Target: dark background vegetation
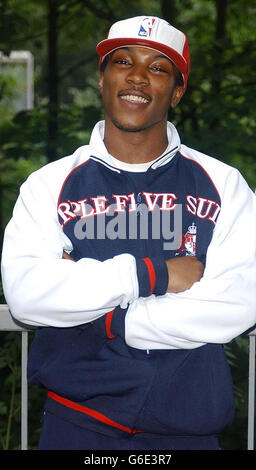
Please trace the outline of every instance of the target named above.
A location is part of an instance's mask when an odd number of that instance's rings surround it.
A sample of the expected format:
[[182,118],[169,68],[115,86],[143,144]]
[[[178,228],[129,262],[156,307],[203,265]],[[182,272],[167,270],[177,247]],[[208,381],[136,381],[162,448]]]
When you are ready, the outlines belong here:
[[[111,22],[134,15],[156,15],[164,18],[188,34],[191,54],[191,73],[187,92],[182,101],[170,118],[177,126],[184,143],[237,167],[242,173],[253,190],[256,186],[256,143],[255,139],[256,73],[256,2],[243,0],[131,0],[127,2],[112,0],[0,0],[0,50],[7,56],[13,50],[28,50],[33,54],[35,63],[35,92],[34,109],[17,113],[7,112],[6,104],[15,92],[15,84],[0,72],[0,243],[18,193],[20,185],[32,171],[49,162],[71,153],[79,146],[87,143],[94,123],[103,117],[98,84],[98,62],[94,46],[105,37]],[[0,449],[20,449],[20,381],[19,334],[0,333]],[[236,405],[236,417],[234,423],[220,436],[221,448],[230,450],[246,449],[247,427],[248,337],[240,337],[225,346],[233,374]],[[45,392],[32,387],[29,391],[30,418],[29,423],[29,444],[31,449],[36,448],[40,429],[40,421]],[[2,291],[0,291],[0,303],[6,303]]]

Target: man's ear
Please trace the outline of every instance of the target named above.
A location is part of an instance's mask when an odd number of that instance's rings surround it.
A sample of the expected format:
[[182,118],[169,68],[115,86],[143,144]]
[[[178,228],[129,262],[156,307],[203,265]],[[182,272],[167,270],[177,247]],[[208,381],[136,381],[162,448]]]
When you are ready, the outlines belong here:
[[100,72],[99,85],[100,92],[102,93],[103,85],[103,72]]
[[172,108],[175,108],[180,101],[184,93],[184,88],[182,86],[178,86],[174,89],[170,104]]

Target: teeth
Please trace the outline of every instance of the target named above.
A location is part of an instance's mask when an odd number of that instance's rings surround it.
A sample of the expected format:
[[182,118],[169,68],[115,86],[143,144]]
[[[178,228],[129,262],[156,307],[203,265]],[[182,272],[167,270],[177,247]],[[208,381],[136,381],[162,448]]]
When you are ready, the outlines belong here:
[[149,102],[150,101],[142,97],[134,95],[123,95],[125,96],[121,96],[121,99],[132,102],[138,102],[143,103],[145,104]]

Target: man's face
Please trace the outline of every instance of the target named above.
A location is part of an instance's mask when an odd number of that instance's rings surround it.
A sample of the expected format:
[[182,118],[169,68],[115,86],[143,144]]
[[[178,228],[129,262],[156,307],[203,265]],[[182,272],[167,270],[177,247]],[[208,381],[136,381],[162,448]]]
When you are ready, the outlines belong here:
[[175,107],[183,95],[183,88],[175,85],[176,81],[174,68],[170,60],[157,51],[151,49],[140,47],[127,47],[116,50],[109,55],[108,62],[105,71],[101,74],[99,83],[102,93],[106,121],[110,120],[117,128],[130,132],[136,132],[148,129],[161,122],[166,122],[169,106]]

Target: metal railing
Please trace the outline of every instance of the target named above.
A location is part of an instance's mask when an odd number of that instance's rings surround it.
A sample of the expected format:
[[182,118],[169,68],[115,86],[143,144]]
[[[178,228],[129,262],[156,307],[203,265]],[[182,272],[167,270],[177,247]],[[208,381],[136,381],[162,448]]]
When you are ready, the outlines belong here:
[[27,450],[28,446],[28,387],[26,373],[27,368],[28,346],[28,334],[29,330],[16,324],[13,320],[9,312],[8,305],[0,304],[0,331],[16,331],[21,333],[21,450]]
[[[26,375],[28,350],[28,334],[30,330],[16,324],[13,320],[9,312],[7,305],[0,304],[0,331],[16,331],[21,333],[21,450],[28,450],[28,387]],[[256,329],[249,333],[249,356],[248,379],[248,420],[247,443],[247,450],[254,450],[254,439],[255,417],[255,347]]]

